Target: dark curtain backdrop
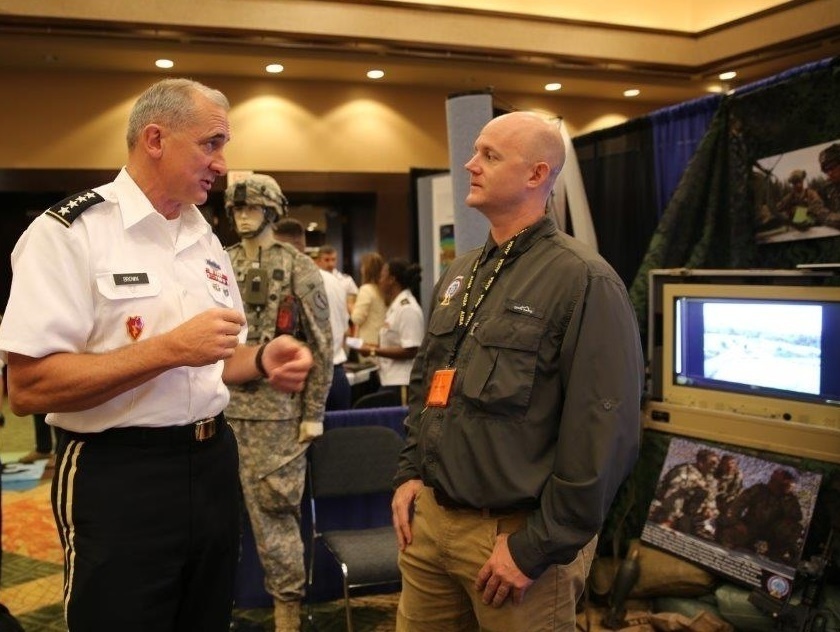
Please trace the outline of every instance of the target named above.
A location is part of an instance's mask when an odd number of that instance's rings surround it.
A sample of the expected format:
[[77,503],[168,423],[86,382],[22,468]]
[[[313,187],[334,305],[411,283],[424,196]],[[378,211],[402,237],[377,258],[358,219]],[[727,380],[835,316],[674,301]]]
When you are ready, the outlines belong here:
[[578,137],[573,140],[589,202],[600,254],[612,265],[624,281],[629,286],[643,257],[650,237],[657,225],[656,194],[652,127],[649,118],[633,120],[617,126]]

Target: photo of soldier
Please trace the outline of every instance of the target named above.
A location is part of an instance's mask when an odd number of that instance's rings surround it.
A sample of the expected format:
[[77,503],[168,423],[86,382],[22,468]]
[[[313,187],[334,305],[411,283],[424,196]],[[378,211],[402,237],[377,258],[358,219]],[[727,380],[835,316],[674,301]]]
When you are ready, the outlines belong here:
[[758,159],[752,165],[752,184],[755,208],[755,235],[757,243],[780,242],[840,236],[840,141],[836,140],[787,151],[783,153]]
[[803,513],[799,501],[794,493],[797,477],[792,471],[781,467],[774,470],[766,483],[757,483],[741,492],[718,519],[716,536],[718,541],[727,548],[749,551],[782,563],[796,563],[804,538]]
[[649,518],[653,522],[684,533],[706,538],[711,536],[709,521],[717,515],[715,500],[717,493],[717,483],[715,472],[720,460],[718,454],[708,449],[702,448],[696,451],[694,462],[685,462],[670,469],[660,481],[652,503]]
[[777,215],[783,218],[786,223],[798,230],[805,230],[817,224],[824,207],[823,201],[818,193],[806,185],[806,171],[801,169],[794,169],[786,180],[791,188],[778,203],[776,209]]
[[772,592],[766,580],[771,576],[777,579],[776,591],[782,585],[788,595],[798,571],[822,479],[822,474],[738,451],[734,446],[712,445],[677,437],[671,439],[641,538],[643,542],[678,556],[730,579],[767,593]]

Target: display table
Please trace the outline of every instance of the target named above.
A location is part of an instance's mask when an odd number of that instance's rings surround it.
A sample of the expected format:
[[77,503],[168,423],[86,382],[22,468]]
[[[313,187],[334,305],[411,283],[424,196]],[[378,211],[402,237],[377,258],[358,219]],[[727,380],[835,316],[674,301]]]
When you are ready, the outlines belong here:
[[[243,529],[240,561],[236,572],[235,603],[236,608],[260,608],[273,606],[272,598],[265,592],[263,571],[256,550],[249,519],[243,507]],[[359,502],[337,499],[327,504],[321,500],[318,521],[320,531],[328,529],[340,520],[340,524],[358,528],[391,524],[390,495],[386,498],[372,497]],[[407,407],[384,408],[326,412],[324,427],[326,432],[336,428],[358,425],[379,425],[389,427],[404,435],[404,419],[407,413]],[[342,594],[341,573],[324,550],[315,550],[315,583],[310,596],[314,602],[339,598]],[[302,502],[302,521],[301,530],[304,535],[305,557],[307,568],[309,563],[309,535],[311,520],[309,495],[307,491]],[[364,465],[364,455],[359,455],[360,466]]]

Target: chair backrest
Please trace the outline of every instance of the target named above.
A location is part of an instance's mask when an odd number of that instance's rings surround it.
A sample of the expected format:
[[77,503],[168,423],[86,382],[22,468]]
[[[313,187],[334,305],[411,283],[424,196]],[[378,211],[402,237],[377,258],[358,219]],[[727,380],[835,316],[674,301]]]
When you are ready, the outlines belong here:
[[379,391],[367,394],[362,396],[352,404],[352,409],[358,409],[402,406],[402,402],[399,393],[392,391]]
[[354,426],[329,430],[312,442],[309,453],[311,494],[313,498],[342,497],[390,492],[398,464],[399,454],[404,444],[403,438],[393,429],[382,426]]

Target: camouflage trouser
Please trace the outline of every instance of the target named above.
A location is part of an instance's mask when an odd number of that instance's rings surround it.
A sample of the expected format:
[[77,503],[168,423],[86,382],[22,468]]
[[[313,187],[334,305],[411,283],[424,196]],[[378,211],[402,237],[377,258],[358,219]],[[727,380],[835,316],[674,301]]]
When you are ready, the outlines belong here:
[[304,593],[305,577],[303,546],[300,533],[300,513],[305,481],[306,445],[298,443],[298,424],[297,420],[279,421],[249,421],[227,418],[237,437],[240,457],[240,477],[246,508],[249,515],[258,553],[265,573],[265,588],[273,598],[287,601],[301,599]]

